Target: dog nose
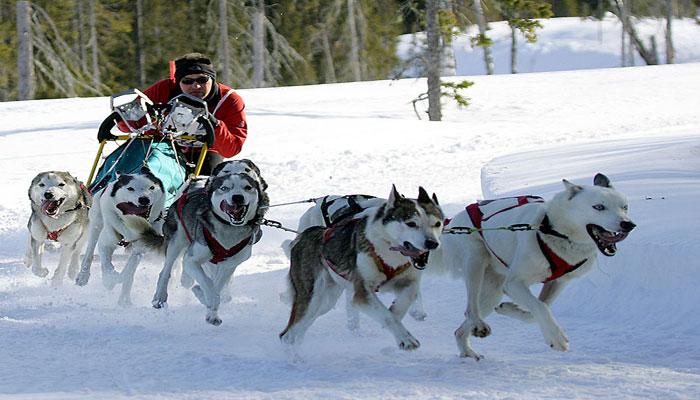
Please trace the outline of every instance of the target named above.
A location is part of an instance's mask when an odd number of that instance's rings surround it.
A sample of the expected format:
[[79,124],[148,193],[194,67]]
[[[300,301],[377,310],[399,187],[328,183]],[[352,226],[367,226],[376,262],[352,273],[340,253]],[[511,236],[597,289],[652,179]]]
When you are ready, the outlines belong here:
[[147,197],[143,196],[138,198],[139,205],[144,206],[149,205],[150,203],[150,199]]
[[45,192],[44,195],[45,199],[50,200],[54,198],[54,195],[50,192]]
[[440,244],[436,241],[431,239],[427,239],[425,242],[425,247],[430,250],[436,249],[439,245]]
[[233,195],[231,199],[234,204],[241,204],[244,202],[244,198],[242,195],[238,194],[234,195]]
[[622,221],[620,224],[621,229],[625,232],[629,232],[635,228],[637,226],[631,221]]

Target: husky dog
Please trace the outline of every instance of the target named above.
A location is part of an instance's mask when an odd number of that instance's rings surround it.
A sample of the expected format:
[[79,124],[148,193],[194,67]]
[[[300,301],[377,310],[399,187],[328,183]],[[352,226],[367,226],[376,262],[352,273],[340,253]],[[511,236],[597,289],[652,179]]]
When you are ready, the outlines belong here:
[[[458,227],[477,228],[502,227],[520,224],[533,229],[525,232],[514,232],[506,230],[485,230],[467,235],[444,234],[442,240],[443,244],[435,259],[442,257],[443,264],[454,273],[463,278],[467,286],[468,300],[464,321],[454,334],[462,357],[483,358],[470,347],[469,336],[486,337],[492,331],[483,319],[493,311],[525,321],[537,322],[547,345],[559,351],[568,351],[569,341],[551,313],[550,306],[570,280],[588,273],[596,260],[597,250],[607,257],[616,254],[616,243],[622,241],[635,226],[628,216],[628,203],[624,195],[614,189],[605,175],[597,174],[594,179],[594,186],[579,186],[563,180],[565,189],[546,202],[540,198],[530,196],[481,202],[470,205],[449,222],[448,229]],[[529,289],[529,285],[545,282],[538,299]],[[505,302],[499,305],[504,292],[516,303]]]
[[[368,208],[381,205],[387,200],[372,196],[357,194],[349,195],[328,195],[314,200],[315,204],[302,214],[299,221],[297,231],[300,233],[312,226],[327,227],[344,218],[350,218]],[[359,328],[359,314],[356,308],[352,306],[352,291],[346,291],[346,302],[347,324],[348,329],[356,332]],[[423,321],[427,316],[422,305],[422,297],[419,290],[416,300],[412,304],[409,313],[416,320]],[[290,257],[291,240],[285,240],[282,247],[288,257]],[[283,299],[291,303],[291,296],[284,294]]]
[[162,308],[166,303],[168,295],[167,288],[173,266],[180,255],[184,253],[183,264],[185,273],[195,279],[198,284],[193,287],[192,291],[201,303],[207,307],[206,321],[214,325],[220,325],[222,321],[217,314],[221,299],[221,290],[229,281],[237,266],[249,258],[259,230],[259,217],[262,213],[260,209],[263,193],[258,181],[247,174],[239,173],[214,177],[209,181],[204,189],[186,193],[169,209],[163,229],[164,237],[159,237],[146,230],[142,231],[144,239],[151,246],[165,245],[165,262],[159,277],[152,304],[156,308]]
[[67,172],[57,171],[40,172],[32,181],[28,191],[32,212],[27,226],[30,233],[28,246],[24,262],[27,267],[31,267],[33,274],[42,277],[48,276],[49,270],[41,266],[45,240],[52,240],[61,244],[61,253],[58,266],[54,272],[52,279],[52,285],[57,286],[61,284],[67,268],[69,278],[74,280],[78,270],[79,255],[85,240],[85,234],[88,224],[88,212],[92,203],[92,197],[83,184]]
[[[288,325],[279,336],[284,344],[295,344],[301,341],[306,331],[317,318],[331,309],[344,289],[352,288],[354,292],[353,303],[390,331],[401,349],[412,350],[419,347],[419,342],[404,326],[401,321],[417,294],[421,272],[413,263],[413,259],[439,247],[443,216],[434,193],[432,199],[422,187],[417,200],[404,198],[392,187],[391,195],[381,205],[369,208],[352,219],[344,219],[328,228],[322,227],[311,227],[300,234],[292,243],[289,280],[294,299]],[[390,308],[384,306],[375,293],[380,290],[392,290],[397,294]]]
[[[80,286],[86,285],[90,276],[90,269],[95,249],[97,245],[101,264],[103,284],[110,291],[117,283],[123,283],[118,304],[126,306],[131,304],[130,294],[136,269],[147,250],[141,246],[133,246],[132,242],[139,239],[139,233],[127,222],[130,216],[137,218],[157,230],[162,223],[165,198],[163,183],[147,168],[142,168],[139,174],[119,174],[116,180],[108,184],[105,188],[94,195],[94,203],[89,214],[90,223],[86,250],[76,282]],[[118,246],[124,246],[130,253],[127,263],[120,274],[116,271],[112,262],[113,253]]]

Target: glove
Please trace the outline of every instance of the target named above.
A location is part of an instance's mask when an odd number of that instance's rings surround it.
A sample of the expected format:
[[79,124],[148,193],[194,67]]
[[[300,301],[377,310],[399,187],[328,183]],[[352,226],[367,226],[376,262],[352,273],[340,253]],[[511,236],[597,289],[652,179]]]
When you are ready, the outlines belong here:
[[207,113],[206,117],[212,125],[213,129],[217,127],[219,122],[217,118],[211,113]]

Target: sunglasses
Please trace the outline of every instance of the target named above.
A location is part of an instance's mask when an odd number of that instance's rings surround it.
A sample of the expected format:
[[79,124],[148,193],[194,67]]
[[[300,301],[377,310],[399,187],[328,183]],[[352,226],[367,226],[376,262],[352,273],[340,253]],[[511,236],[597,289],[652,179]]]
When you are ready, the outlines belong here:
[[205,84],[209,81],[210,77],[208,76],[199,76],[201,77],[193,78],[184,78],[180,80],[181,83],[187,85],[191,85],[195,83],[195,82],[199,84]]

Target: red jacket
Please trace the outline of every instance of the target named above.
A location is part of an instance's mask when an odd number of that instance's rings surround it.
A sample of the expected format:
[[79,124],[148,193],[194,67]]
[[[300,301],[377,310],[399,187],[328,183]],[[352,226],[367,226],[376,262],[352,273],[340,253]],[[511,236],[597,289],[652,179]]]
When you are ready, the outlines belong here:
[[[218,119],[219,123],[215,130],[215,144],[210,150],[218,153],[225,158],[232,157],[240,152],[247,136],[247,123],[244,111],[245,105],[241,97],[231,88],[216,81],[212,90],[215,95],[207,100],[207,108]],[[181,92],[173,79],[163,79],[143,91],[153,103],[166,103]],[[218,93],[215,93],[216,87],[218,85]]]

